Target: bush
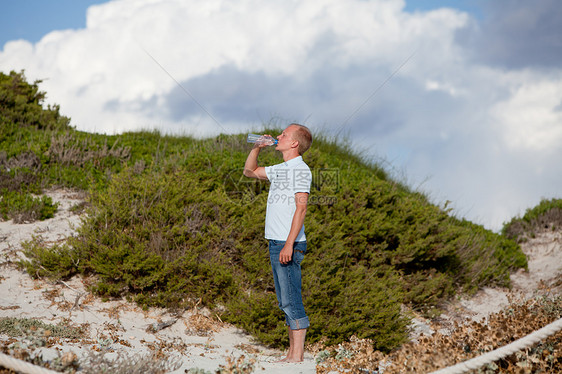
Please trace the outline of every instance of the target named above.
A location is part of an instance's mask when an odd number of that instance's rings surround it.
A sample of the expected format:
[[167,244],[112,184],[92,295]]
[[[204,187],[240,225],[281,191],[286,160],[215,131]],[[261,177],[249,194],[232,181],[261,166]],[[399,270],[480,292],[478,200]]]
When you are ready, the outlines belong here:
[[77,266],[79,259],[74,249],[69,246],[65,243],[61,244],[57,243],[51,246],[47,246],[40,237],[34,237],[33,239],[22,243],[23,253],[29,260],[20,261],[20,265],[33,277],[46,277],[52,279],[66,279],[77,273]]
[[27,193],[11,192],[4,192],[0,198],[0,217],[4,220],[13,219],[14,223],[25,223],[52,218],[57,210],[59,204],[53,202],[51,197],[45,195],[40,197],[35,197]]
[[39,80],[32,84],[28,84],[23,71],[19,73],[12,71],[7,75],[0,72],[0,124],[3,124],[1,135],[6,135],[20,127],[33,127],[39,130],[47,129],[51,130],[60,129],[70,129],[68,118],[60,115],[58,105],[43,107],[43,104],[46,94],[40,91],[38,85],[41,81]]

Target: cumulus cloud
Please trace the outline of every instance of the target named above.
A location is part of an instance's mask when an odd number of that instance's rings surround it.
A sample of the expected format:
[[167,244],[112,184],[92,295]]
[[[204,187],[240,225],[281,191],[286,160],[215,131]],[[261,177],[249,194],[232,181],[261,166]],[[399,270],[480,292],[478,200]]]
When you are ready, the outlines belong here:
[[[529,7],[526,2],[511,0],[501,15],[498,7],[490,4],[483,22],[454,9],[408,13],[402,0],[345,0],[264,2],[257,0],[116,0],[89,8],[85,29],[53,31],[34,44],[21,40],[7,43],[0,53],[0,70],[25,70],[29,79],[46,79],[41,87],[80,130],[110,133],[155,128],[167,132],[206,136],[224,132],[239,132],[255,128],[273,118],[304,123],[318,129],[349,135],[356,146],[387,160],[415,186],[419,185],[439,202],[452,199],[459,213],[495,229],[523,208],[535,203],[542,197],[557,192],[562,168],[551,160],[560,159],[562,87],[561,70],[549,61],[559,53],[547,51],[560,39],[552,37],[559,26],[552,11],[554,0],[540,0],[517,40],[508,33],[521,27],[516,16]],[[521,51],[531,52],[533,36],[541,40],[539,51],[533,58],[520,56]]]
[[[223,0],[161,1],[151,0],[141,1],[119,0],[88,8],[86,29],[51,32],[34,45],[24,41],[8,43],[0,57],[1,68],[25,68],[30,75],[48,79],[44,85],[52,99],[60,103],[79,128],[108,132],[121,131],[141,126],[169,126],[180,121],[190,132],[202,122],[216,122],[199,116],[205,112],[183,91],[188,90],[200,103],[224,123],[223,129],[215,127],[218,132],[229,126],[228,122],[253,122],[273,114],[303,118],[312,113],[320,123],[334,118],[334,102],[338,103],[338,120],[343,120],[395,66],[421,44],[442,55],[450,52],[451,31],[464,24],[467,16],[451,11],[437,11],[427,15],[402,13],[403,3],[399,1],[344,1],[263,3],[255,0],[228,2]],[[426,55],[420,67],[431,64],[432,56]]]
[[525,82],[515,89],[512,95],[507,100],[496,103],[492,110],[492,115],[501,127],[505,143],[513,150],[527,150],[536,152],[547,153],[556,152],[562,142],[562,112],[559,108],[562,102],[562,79],[552,80],[537,80],[533,82]]

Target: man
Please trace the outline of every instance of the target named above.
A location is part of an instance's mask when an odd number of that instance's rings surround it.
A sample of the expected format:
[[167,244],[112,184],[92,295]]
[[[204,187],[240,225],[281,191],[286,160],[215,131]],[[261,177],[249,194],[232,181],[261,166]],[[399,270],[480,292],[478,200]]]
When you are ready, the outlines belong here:
[[278,138],[276,149],[282,153],[284,162],[270,167],[258,167],[257,159],[261,149],[268,145],[256,144],[250,152],[245,163],[244,176],[271,181],[266,211],[265,238],[269,240],[269,251],[276,293],[280,309],[284,312],[288,329],[290,346],[287,356],[282,362],[303,362],[306,331],[309,326],[309,321],[304,309],[301,292],[301,262],[306,252],[306,238],[304,230],[304,224],[312,176],[309,168],[301,157],[309,148],[312,142],[311,132],[307,127],[293,123],[286,128]]

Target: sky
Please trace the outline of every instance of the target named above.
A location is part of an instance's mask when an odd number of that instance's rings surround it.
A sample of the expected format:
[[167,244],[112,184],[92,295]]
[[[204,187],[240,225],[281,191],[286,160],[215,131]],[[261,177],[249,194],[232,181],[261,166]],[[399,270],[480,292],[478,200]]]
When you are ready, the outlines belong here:
[[357,152],[383,165],[395,178],[428,195],[432,203],[453,208],[452,213],[498,232],[504,223],[545,199],[562,197],[562,7],[558,0],[453,1],[355,0],[264,1],[260,0],[24,0],[0,0],[0,72],[24,71],[29,81],[41,80],[40,89],[47,92],[47,102],[57,104],[78,130],[111,134],[128,131],[157,129],[164,133],[203,137],[260,130],[266,122],[282,127],[291,122],[303,123],[316,133],[348,139]]

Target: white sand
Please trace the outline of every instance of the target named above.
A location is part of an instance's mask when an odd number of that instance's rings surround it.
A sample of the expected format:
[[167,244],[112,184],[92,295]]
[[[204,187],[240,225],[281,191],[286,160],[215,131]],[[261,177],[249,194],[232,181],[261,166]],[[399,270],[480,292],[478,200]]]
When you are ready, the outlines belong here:
[[499,288],[485,288],[469,299],[460,300],[460,306],[463,310],[463,314],[471,316],[473,320],[480,320],[493,313],[498,312],[509,304],[509,298],[516,300],[525,300],[543,295],[559,295],[562,291],[562,284],[558,284],[562,281],[562,231],[545,231],[521,245],[523,252],[527,255],[528,263],[528,271],[520,270],[510,276],[512,285],[511,289]]

